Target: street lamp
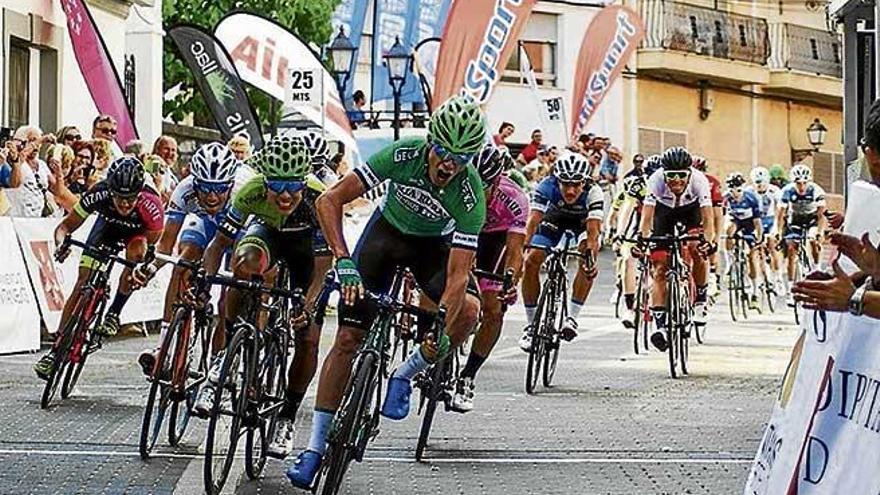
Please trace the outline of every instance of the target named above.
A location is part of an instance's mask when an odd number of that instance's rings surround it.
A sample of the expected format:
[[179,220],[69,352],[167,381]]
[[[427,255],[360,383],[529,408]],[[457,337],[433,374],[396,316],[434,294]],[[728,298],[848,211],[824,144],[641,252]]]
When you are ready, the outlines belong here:
[[797,149],[792,148],[792,159],[793,163],[798,162],[818,151],[820,147],[824,144],[827,134],[828,128],[822,124],[819,118],[815,118],[811,125],[806,129],[807,135],[811,148]]
[[338,34],[327,49],[333,61],[333,73],[339,94],[340,100],[344,102],[344,91],[351,72],[352,59],[356,50],[350,40],[345,34],[343,26],[340,26]]
[[412,58],[411,54],[401,45],[399,37],[396,37],[395,42],[386,54],[383,55],[386,68],[388,69],[389,81],[392,87],[394,99],[394,140],[397,141],[400,136],[400,100],[402,89],[405,83],[407,75],[410,70]]

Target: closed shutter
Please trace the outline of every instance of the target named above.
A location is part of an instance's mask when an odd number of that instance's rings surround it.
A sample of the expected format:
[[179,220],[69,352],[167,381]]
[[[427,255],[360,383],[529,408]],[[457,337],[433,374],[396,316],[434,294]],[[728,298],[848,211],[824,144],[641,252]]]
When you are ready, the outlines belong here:
[[667,131],[663,131],[663,148],[666,149],[676,146],[687,147],[687,135],[681,132]]
[[639,151],[644,155],[648,156],[661,153],[662,149],[662,132],[658,130],[639,128]]
[[835,193],[833,181],[834,173],[834,160],[832,154],[824,152],[816,152],[813,156],[813,177],[814,181],[829,193]]

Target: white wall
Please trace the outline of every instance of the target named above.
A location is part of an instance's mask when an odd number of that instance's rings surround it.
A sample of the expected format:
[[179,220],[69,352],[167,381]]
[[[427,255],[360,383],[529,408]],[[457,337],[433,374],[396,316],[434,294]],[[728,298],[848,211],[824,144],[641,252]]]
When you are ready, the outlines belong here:
[[[137,111],[136,122],[142,139],[149,143],[161,133],[162,72],[161,15],[161,1],[157,0],[154,8],[138,7],[140,12],[154,26],[148,26],[139,18],[129,20],[99,7],[104,4],[123,4],[115,0],[105,0],[97,4],[89,1],[89,7],[121,80],[124,73],[124,54],[135,53],[137,58]],[[40,16],[44,21],[59,27],[63,30],[63,48],[58,55],[58,62],[61,73],[58,90],[59,98],[59,125],[77,125],[86,137],[90,135],[92,122],[97,114],[97,109],[89,93],[75,58],[71,42],[66,30],[66,17],[58,0],[0,0],[0,7],[9,9],[25,15],[32,14]],[[129,18],[138,17],[133,9],[129,9]],[[0,65],[5,68],[6,60],[0,60]],[[54,132],[55,128],[44,130]],[[127,36],[129,30],[134,31]]]

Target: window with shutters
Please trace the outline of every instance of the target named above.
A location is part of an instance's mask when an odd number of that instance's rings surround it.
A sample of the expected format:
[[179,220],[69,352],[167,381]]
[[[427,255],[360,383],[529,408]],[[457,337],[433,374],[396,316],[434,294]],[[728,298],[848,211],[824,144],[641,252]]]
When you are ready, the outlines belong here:
[[846,165],[842,154],[838,153],[820,152],[816,152],[813,156],[813,173],[814,181],[822,187],[827,193],[834,194],[843,194],[845,187],[845,175]]
[[557,70],[556,63],[558,36],[558,15],[546,13],[533,13],[529,18],[525,28],[519,40],[522,49],[517,48],[509,58],[501,79],[502,81],[523,84],[529,84],[526,74],[523,70],[526,65],[522,52],[525,51],[539,87],[557,87]]
[[639,128],[639,152],[647,156],[661,153],[666,149],[673,146],[687,146],[687,134],[682,132],[667,130],[644,128]]
[[12,38],[9,51],[8,73],[9,81],[9,90],[7,103],[8,113],[8,126],[14,129],[29,123],[30,71],[30,53],[26,44],[19,42]]

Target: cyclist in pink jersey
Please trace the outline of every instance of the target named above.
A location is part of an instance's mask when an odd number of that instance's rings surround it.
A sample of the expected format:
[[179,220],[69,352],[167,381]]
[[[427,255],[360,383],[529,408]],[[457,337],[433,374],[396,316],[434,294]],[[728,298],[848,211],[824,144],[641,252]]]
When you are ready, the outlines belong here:
[[458,381],[451,407],[458,412],[466,412],[473,409],[475,375],[488,357],[500,336],[503,319],[502,303],[512,304],[516,299],[516,282],[520,277],[523,260],[522,256],[529,208],[528,198],[518,185],[501,172],[513,166],[513,160],[509,153],[488,143],[474,159],[473,164],[480,174],[487,200],[487,210],[485,222],[479,237],[475,266],[480,270],[501,275],[509,269],[514,272],[514,282],[508,294],[500,294],[503,285],[495,280],[480,278],[479,285],[483,302],[481,324],[476,334],[467,361]]

